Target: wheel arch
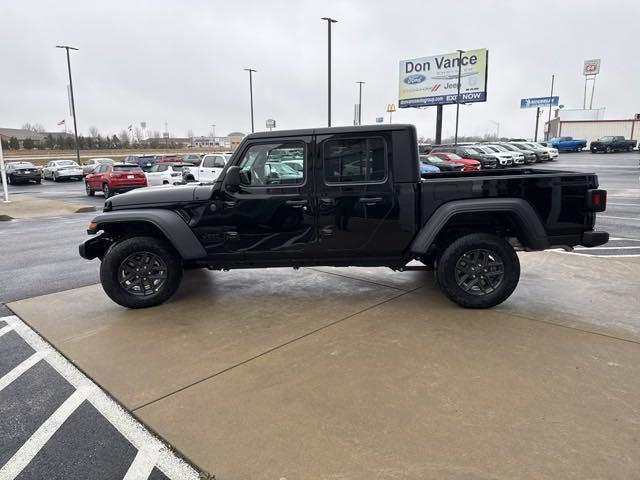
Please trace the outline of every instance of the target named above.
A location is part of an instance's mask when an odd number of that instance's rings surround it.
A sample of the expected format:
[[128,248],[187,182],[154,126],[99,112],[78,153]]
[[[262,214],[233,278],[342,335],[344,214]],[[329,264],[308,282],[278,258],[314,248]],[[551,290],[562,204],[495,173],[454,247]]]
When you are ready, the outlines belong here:
[[94,218],[92,222],[96,225],[93,231],[103,230],[106,234],[119,236],[146,235],[150,234],[162,238],[174,247],[183,260],[192,260],[206,257],[206,251],[184,219],[176,211],[160,209],[145,209],[143,210],[135,210],[111,212],[104,213]]
[[496,229],[505,229],[516,237],[524,247],[533,250],[542,250],[549,247],[549,243],[545,228],[534,209],[526,200],[517,198],[506,198],[502,199],[468,199],[449,202],[439,207],[423,226],[415,237],[410,248],[412,253],[420,255],[425,254],[436,242],[448,234],[454,237],[469,230],[479,232],[496,233]]

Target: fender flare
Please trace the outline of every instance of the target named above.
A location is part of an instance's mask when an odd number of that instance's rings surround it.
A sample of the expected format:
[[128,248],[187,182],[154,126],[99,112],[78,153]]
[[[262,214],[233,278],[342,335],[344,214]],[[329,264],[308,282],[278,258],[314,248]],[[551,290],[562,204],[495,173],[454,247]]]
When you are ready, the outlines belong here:
[[206,257],[206,251],[189,226],[181,216],[173,210],[165,209],[134,209],[104,213],[95,217],[92,222],[96,224],[96,226],[91,233],[104,229],[105,225],[129,222],[145,222],[153,225],[161,231],[168,241],[177,251],[184,260],[192,260]]
[[549,247],[549,240],[545,229],[539,217],[533,208],[526,200],[518,198],[487,198],[485,199],[471,199],[451,201],[440,206],[431,216],[414,238],[410,250],[415,253],[422,254],[426,252],[432,244],[437,236],[451,218],[460,213],[470,213],[505,212],[514,216],[523,235],[523,245],[534,250],[542,250]]

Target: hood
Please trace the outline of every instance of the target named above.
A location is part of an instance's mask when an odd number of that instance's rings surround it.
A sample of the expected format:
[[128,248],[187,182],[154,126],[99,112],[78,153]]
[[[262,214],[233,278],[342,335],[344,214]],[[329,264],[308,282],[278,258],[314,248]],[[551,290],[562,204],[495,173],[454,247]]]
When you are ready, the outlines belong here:
[[122,194],[111,197],[105,204],[105,210],[110,209],[123,209],[133,207],[167,205],[185,203],[193,201],[201,201],[210,198],[213,190],[213,185],[190,184],[182,186],[174,186],[166,185],[141,188]]

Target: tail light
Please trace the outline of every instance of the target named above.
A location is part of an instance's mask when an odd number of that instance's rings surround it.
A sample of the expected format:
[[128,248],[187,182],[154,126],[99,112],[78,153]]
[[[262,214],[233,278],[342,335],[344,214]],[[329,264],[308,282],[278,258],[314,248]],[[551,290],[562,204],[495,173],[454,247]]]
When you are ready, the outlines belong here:
[[590,210],[594,212],[601,212],[605,211],[606,207],[607,198],[607,194],[606,190],[595,189],[587,191],[587,205]]

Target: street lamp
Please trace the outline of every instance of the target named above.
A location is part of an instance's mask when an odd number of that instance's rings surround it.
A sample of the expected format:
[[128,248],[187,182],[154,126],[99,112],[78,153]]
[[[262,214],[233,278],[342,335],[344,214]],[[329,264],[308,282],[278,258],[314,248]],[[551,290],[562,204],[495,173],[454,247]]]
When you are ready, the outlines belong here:
[[500,133],[500,123],[496,121],[490,120],[488,121],[493,124],[497,127],[497,131],[496,135],[499,141]]
[[358,114],[358,125],[361,125],[362,102],[362,85],[366,83],[367,82],[362,81],[358,81],[355,83],[359,84],[359,93]]
[[69,50],[77,50],[79,49],[70,46],[58,45],[55,47],[67,50],[66,51],[67,63],[68,67],[69,85],[70,89],[71,103],[72,114],[74,123],[74,131],[76,151],[77,161],[79,165],[80,163],[79,144],[78,139],[77,126],[73,87],[71,71]]
[[328,126],[331,127],[331,27],[332,23],[337,23],[337,20],[333,19],[329,17],[322,17],[322,21],[323,20],[327,21],[328,29]]
[[458,49],[459,54],[458,77],[457,91],[456,102],[456,122],[455,131],[454,144],[457,145],[458,137],[459,112],[460,101],[461,79],[462,53],[463,55],[464,51]]
[[551,88],[549,106],[548,116],[547,129],[545,140],[547,140],[552,137],[551,136],[551,131],[550,133],[551,127],[550,123],[551,119],[552,104],[551,98],[553,97],[554,85],[555,76],[553,73],[551,81]]
[[250,85],[250,94],[251,116],[251,130],[253,134],[254,132],[254,112],[253,101],[252,80],[252,73],[256,73],[257,71],[253,69],[249,68],[245,68],[244,71],[248,71],[249,73]]

